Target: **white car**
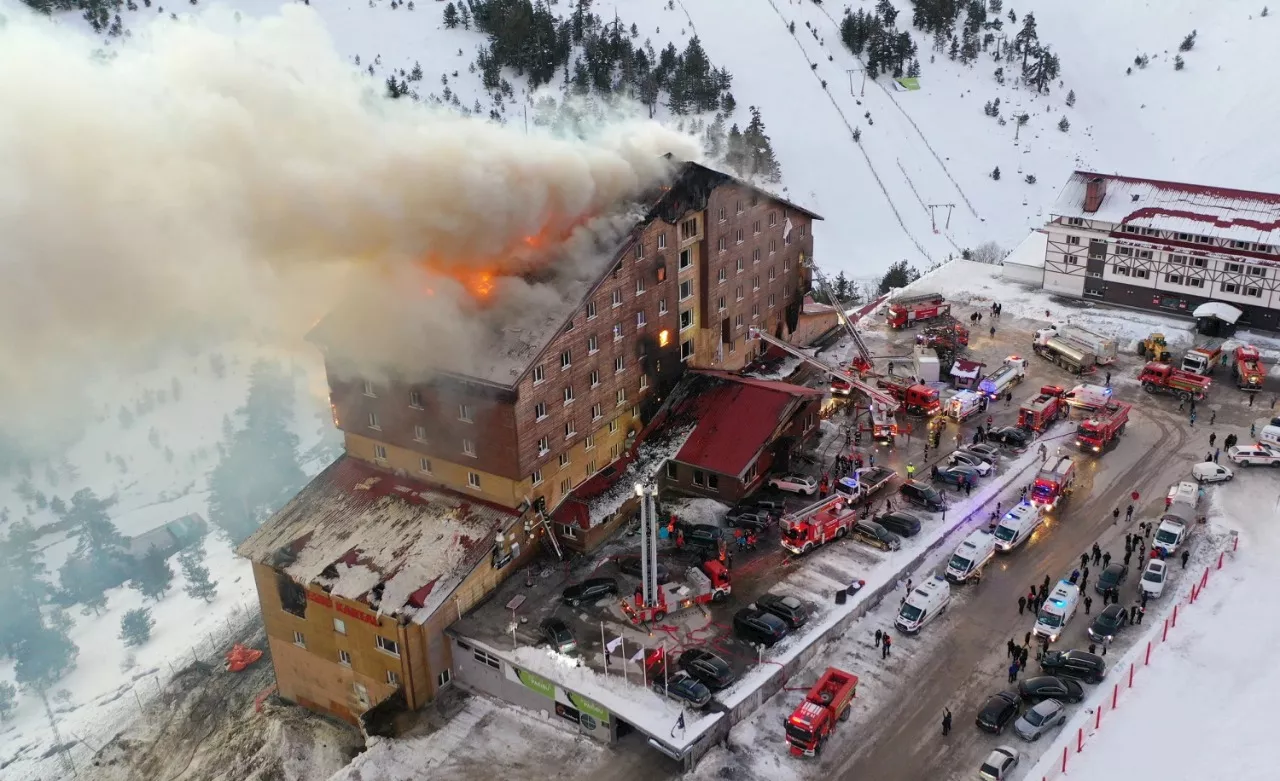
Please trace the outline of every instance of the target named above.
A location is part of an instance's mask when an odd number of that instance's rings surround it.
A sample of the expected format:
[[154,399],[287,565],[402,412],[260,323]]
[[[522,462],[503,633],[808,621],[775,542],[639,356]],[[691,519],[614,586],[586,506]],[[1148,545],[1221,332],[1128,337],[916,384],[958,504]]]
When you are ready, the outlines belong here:
[[971,467],[977,472],[978,476],[983,477],[990,475],[993,469],[992,464],[977,453],[963,450],[959,450],[949,454],[947,462],[950,465],[963,465]]
[[1223,482],[1232,480],[1234,476],[1233,471],[1227,467],[1211,462],[1202,462],[1195,464],[1192,468],[1192,475],[1195,480],[1200,483],[1206,483]]
[[1259,465],[1280,466],[1280,452],[1266,445],[1242,445],[1229,448],[1227,454],[1228,459],[1234,463],[1245,465]]
[[1007,746],[999,746],[990,753],[979,768],[978,778],[984,781],[1005,781],[1011,778],[1020,758],[1020,754],[1017,750]]
[[1166,562],[1156,559],[1151,559],[1142,575],[1139,585],[1141,590],[1151,598],[1157,598],[1161,596],[1167,579],[1167,567]]
[[803,475],[785,475],[769,478],[768,486],[781,490],[811,496],[817,493],[818,487],[818,481],[811,477]]

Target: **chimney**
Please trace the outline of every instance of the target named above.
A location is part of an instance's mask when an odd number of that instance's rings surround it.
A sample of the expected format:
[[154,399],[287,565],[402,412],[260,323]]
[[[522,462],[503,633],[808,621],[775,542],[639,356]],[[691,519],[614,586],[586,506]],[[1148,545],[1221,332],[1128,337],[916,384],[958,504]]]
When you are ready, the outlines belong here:
[[1099,176],[1095,176],[1088,179],[1086,183],[1086,189],[1083,207],[1084,211],[1091,213],[1097,212],[1105,196],[1106,188],[1105,183],[1105,179]]

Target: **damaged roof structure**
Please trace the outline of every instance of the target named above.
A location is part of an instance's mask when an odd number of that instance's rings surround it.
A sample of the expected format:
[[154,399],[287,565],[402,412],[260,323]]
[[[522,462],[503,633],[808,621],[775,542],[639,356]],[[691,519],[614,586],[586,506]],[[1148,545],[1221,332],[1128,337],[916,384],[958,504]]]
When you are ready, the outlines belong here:
[[316,585],[332,595],[363,602],[379,613],[424,622],[463,579],[493,549],[495,537],[518,518],[514,513],[477,500],[428,487],[422,483],[383,472],[345,455],[328,467],[238,548],[239,555],[281,571],[300,584]]

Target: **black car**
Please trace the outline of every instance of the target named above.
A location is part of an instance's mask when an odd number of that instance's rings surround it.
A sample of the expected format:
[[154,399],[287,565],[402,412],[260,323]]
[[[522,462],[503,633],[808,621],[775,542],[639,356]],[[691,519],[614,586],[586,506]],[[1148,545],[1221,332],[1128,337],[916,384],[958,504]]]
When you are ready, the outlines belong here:
[[883,550],[898,550],[901,546],[901,542],[897,535],[889,532],[882,526],[874,521],[858,521],[852,528],[852,536],[856,539]]
[[785,512],[785,501],[780,497],[754,496],[743,501],[728,511],[728,518],[744,513],[779,515]]
[[1046,675],[1024,679],[1019,686],[1019,694],[1024,701],[1033,704],[1045,699],[1054,699],[1062,702],[1075,703],[1083,700],[1084,694],[1082,686],[1075,680]]
[[966,464],[954,464],[946,466],[934,466],[931,470],[931,477],[936,481],[962,488],[967,485],[972,486],[976,485],[979,477],[977,469]]
[[709,549],[717,549],[723,532],[720,527],[708,524],[685,524],[680,529],[683,535],[685,545],[695,547]]
[[619,591],[616,579],[609,577],[601,577],[588,579],[565,589],[562,594],[563,601],[575,607],[584,602],[593,602],[609,595],[616,595]]
[[696,708],[702,709],[711,701],[711,693],[707,686],[686,672],[677,672],[663,679],[656,679],[652,685],[654,691],[672,698],[686,702]]
[[1089,637],[1096,642],[1109,644],[1119,632],[1123,628],[1129,624],[1129,613],[1126,608],[1118,604],[1111,604],[1099,613],[1087,630]]
[[976,723],[979,728],[987,732],[998,734],[1002,733],[1006,726],[1020,714],[1021,702],[1017,693],[1012,691],[1004,691],[991,696],[980,710],[976,718]]
[[1051,651],[1043,657],[1040,662],[1042,670],[1049,675],[1072,678],[1093,684],[1101,682],[1107,673],[1105,663],[1100,656],[1079,650]]
[[565,621],[557,617],[552,616],[543,620],[539,626],[544,640],[556,650],[562,653],[568,653],[576,649],[577,645],[574,635]]
[[1024,429],[1014,426],[1006,426],[987,432],[986,441],[998,443],[1013,449],[1025,449],[1032,441],[1032,434]]
[[808,620],[808,611],[803,602],[794,597],[774,595],[766,593],[758,598],[755,604],[767,612],[783,620],[791,630],[797,629]]
[[941,511],[945,506],[943,495],[934,487],[916,480],[910,480],[901,485],[899,492],[903,499],[911,503],[931,511]]
[[1103,569],[1095,583],[1095,590],[1101,594],[1113,589],[1117,590],[1123,585],[1127,578],[1129,570],[1128,566],[1122,563],[1112,563]]
[[889,531],[900,536],[911,537],[919,533],[922,527],[922,521],[914,514],[901,510],[894,510],[877,515],[874,520]]
[[709,651],[697,647],[683,652],[678,659],[678,666],[712,690],[723,689],[734,682],[735,676],[729,664],[721,657]]
[[[618,566],[620,571],[624,574],[630,575],[638,578],[642,576],[642,566],[640,557],[625,557],[618,559]],[[659,561],[657,564],[657,583],[662,584],[669,582],[670,576],[668,568]]]
[[749,643],[759,643],[770,647],[785,638],[788,633],[785,621],[757,606],[743,608],[734,615],[733,624],[735,630],[740,637]]

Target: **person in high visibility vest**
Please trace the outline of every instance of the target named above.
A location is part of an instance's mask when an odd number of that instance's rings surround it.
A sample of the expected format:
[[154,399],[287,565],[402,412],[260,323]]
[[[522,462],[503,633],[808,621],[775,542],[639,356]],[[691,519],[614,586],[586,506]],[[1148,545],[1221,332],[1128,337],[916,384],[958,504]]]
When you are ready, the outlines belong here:
[[909,462],[906,468],[907,475],[909,479],[913,478],[915,471],[914,464]]

